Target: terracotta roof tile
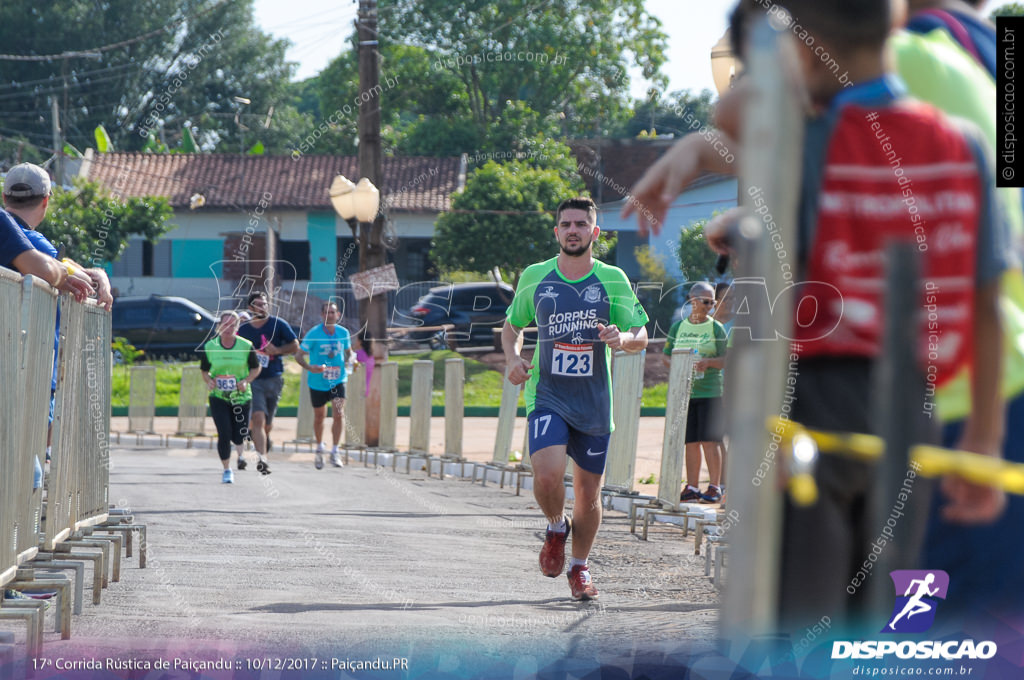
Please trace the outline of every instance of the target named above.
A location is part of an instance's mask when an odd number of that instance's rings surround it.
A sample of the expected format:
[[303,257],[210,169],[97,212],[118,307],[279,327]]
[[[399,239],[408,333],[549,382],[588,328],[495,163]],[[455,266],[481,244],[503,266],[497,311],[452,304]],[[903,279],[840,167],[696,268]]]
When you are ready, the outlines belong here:
[[[657,138],[653,139],[602,139],[572,140],[569,145],[577,161],[578,172],[595,202],[602,205],[621,201],[650,167],[677,142],[678,138]],[[709,173],[703,173],[686,188],[691,189],[720,180],[722,176]]]
[[[191,195],[198,193],[206,198],[206,209],[252,209],[262,198],[276,208],[332,210],[327,191],[335,175],[342,174],[354,181],[359,178],[357,158],[352,156],[255,156],[235,154],[153,154],[133,152],[96,154],[88,169],[88,178],[105,185],[112,191],[123,196],[157,195],[167,197],[174,209],[188,208]],[[382,198],[393,212],[440,212],[451,208],[451,195],[463,187],[465,179],[461,158],[398,157],[384,159]]]

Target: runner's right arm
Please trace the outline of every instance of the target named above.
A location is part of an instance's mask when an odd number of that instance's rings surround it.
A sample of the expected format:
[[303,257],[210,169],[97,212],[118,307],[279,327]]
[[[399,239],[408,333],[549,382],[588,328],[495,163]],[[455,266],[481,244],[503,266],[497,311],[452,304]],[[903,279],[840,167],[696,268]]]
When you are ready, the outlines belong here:
[[520,356],[523,340],[522,329],[513,325],[506,319],[502,331],[502,346],[505,356],[508,380],[515,385],[522,385],[530,376],[530,371],[535,367]]
[[305,360],[310,354],[305,350],[301,348],[294,355],[297,363],[306,370],[312,373],[323,373],[325,367],[322,365],[314,365],[310,364]]
[[216,385],[209,373],[212,366],[210,363],[204,348],[199,350],[200,360],[200,364],[201,374],[205,383],[210,390],[216,389]]
[[308,363],[306,358],[309,357],[312,349],[310,339],[307,335],[299,345],[297,350],[294,354],[296,362],[304,369],[312,373],[323,373],[325,366],[314,366]]

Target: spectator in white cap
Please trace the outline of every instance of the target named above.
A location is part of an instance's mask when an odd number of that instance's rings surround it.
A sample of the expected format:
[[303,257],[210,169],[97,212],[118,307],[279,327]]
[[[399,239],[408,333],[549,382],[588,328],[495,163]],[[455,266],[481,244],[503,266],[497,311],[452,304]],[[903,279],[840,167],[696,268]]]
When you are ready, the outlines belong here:
[[[3,196],[4,207],[36,249],[54,258],[58,257],[58,251],[51,242],[35,230],[45,217],[51,192],[51,181],[46,171],[39,166],[29,163],[22,163],[11,168],[4,179]],[[80,272],[90,279],[101,305],[109,311],[113,301],[109,281],[104,270],[98,267],[86,268],[65,257],[63,262],[69,274],[75,275]]]
[[[673,349],[682,348],[695,352],[697,357],[688,409],[685,442],[686,487],[680,497],[682,502],[720,503],[725,492],[722,480],[724,445],[724,422],[722,406],[723,376],[727,346],[727,334],[722,324],[710,316],[715,304],[715,288],[704,281],[692,284],[689,293],[691,308],[690,314],[673,325],[670,329],[664,352],[669,363]],[[708,469],[710,482],[706,492],[700,492],[699,483],[702,450]]]
[[[30,163],[22,163],[11,168],[4,179],[3,192],[3,201],[7,212],[36,250],[54,259],[58,258],[58,250],[47,238],[35,230],[45,217],[51,190],[50,178],[44,168]],[[67,258],[61,261],[68,277],[84,278],[90,282],[90,293],[94,287],[100,305],[110,311],[113,301],[109,280],[101,268],[86,268]],[[53,368],[51,378],[51,394],[49,408],[49,420],[52,425],[54,411],[54,401],[57,384],[57,361],[60,332],[60,312],[58,307],[55,330]],[[47,434],[46,460],[50,461],[52,429]]]

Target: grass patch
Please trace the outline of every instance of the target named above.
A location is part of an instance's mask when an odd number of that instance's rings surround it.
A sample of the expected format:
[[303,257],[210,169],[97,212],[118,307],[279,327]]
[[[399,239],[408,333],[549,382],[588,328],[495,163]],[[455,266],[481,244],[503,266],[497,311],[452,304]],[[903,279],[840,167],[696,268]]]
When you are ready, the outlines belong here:
[[[154,366],[156,370],[156,407],[177,407],[179,402],[178,397],[179,393],[182,368],[186,366],[198,366],[198,361],[167,363],[159,361],[147,361],[134,364],[141,366]],[[112,406],[128,406],[129,388],[129,369],[125,364],[113,367],[111,387]]]
[[643,389],[641,402],[643,407],[665,408],[667,401],[667,395],[668,383],[660,383]]
[[[463,358],[465,366],[464,403],[468,406],[499,407],[501,399],[503,377],[501,373],[491,368],[486,364],[463,356],[450,350],[439,350],[421,353],[394,357],[390,359],[398,364],[398,406],[411,406],[411,393],[413,362],[419,360],[430,360],[434,362],[432,405],[444,405],[445,367],[445,360],[451,358]],[[524,405],[524,398],[520,395],[519,405]]]

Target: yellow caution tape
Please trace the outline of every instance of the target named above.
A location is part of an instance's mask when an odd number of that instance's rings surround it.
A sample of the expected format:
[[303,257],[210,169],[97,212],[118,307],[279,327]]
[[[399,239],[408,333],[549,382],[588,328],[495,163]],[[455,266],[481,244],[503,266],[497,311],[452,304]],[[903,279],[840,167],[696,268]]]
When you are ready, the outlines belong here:
[[[967,451],[952,450],[928,445],[916,445],[911,448],[910,458],[917,474],[932,478],[953,474],[974,483],[992,486],[1014,494],[1024,494],[1024,464],[1011,462],[998,458]],[[769,431],[778,434],[788,442],[801,433],[813,440],[821,452],[848,456],[865,460],[878,460],[884,451],[884,440],[874,435],[847,433],[833,433],[810,430],[793,421],[770,417],[766,423]],[[792,498],[798,505],[811,505],[818,495],[812,476],[803,473],[790,479],[788,486]]]
[[884,451],[884,442],[877,436],[855,433],[832,433],[806,429],[800,423],[775,417],[768,419],[767,424],[769,431],[777,433],[788,441],[798,434],[802,433],[813,439],[821,452],[843,454],[868,460],[878,459]]
[[801,507],[805,507],[813,505],[817,502],[818,496],[818,490],[814,479],[811,474],[806,473],[792,476],[788,479],[788,490],[793,501],[797,505]]

